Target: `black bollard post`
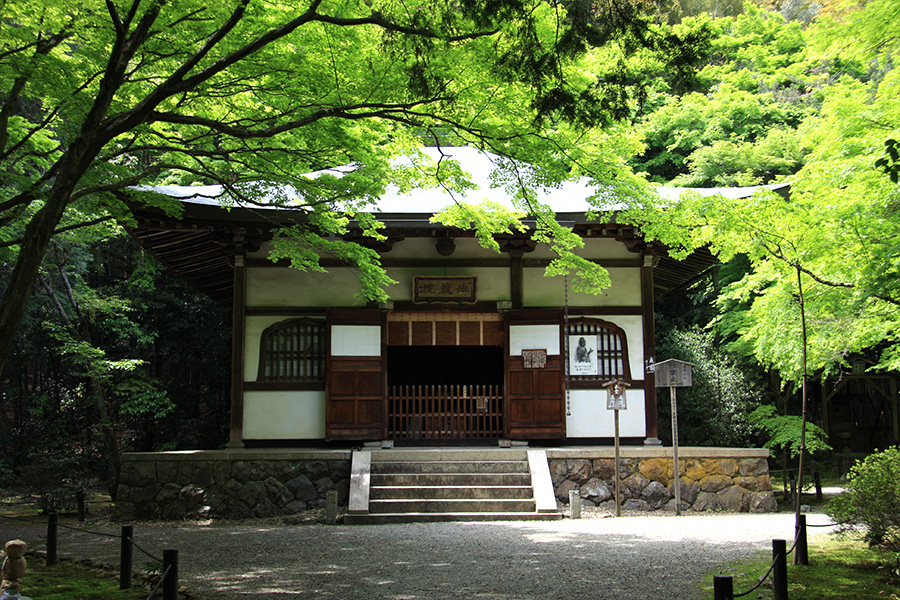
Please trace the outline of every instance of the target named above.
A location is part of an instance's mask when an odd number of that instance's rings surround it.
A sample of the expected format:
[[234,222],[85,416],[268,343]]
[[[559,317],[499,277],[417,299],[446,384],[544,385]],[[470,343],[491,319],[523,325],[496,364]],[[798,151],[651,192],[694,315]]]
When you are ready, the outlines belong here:
[[57,562],[58,552],[57,548],[58,544],[58,515],[54,512],[48,513],[47,534],[46,543],[47,547],[46,554],[46,564],[49,566],[54,566]]
[[798,519],[796,535],[796,543],[794,552],[793,563],[795,565],[809,565],[806,523],[806,514],[801,514]]
[[178,584],[178,550],[173,549],[163,551],[163,572],[164,580],[162,585],[163,593],[163,600],[177,600]]
[[124,524],[121,528],[120,561],[120,590],[130,589],[132,584],[133,560],[133,526]]
[[788,600],[787,575],[786,546],[786,540],[772,539],[774,569],[772,570],[773,584],[774,600]]
[[733,589],[733,580],[732,576],[716,575],[718,576],[714,576],[714,600],[733,600],[734,596]]
[[86,519],[85,496],[84,488],[79,488],[76,494],[77,507],[77,511],[78,521],[82,524]]

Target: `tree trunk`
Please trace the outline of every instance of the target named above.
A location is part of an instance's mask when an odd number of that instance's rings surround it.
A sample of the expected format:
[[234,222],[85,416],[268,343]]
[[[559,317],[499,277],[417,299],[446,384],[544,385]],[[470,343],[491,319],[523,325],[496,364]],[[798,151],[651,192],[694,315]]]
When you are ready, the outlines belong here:
[[0,374],[1,374],[12,348],[18,326],[25,312],[41,264],[52,236],[63,215],[74,184],[73,180],[69,185],[55,185],[45,204],[28,223],[14,269],[0,300]]

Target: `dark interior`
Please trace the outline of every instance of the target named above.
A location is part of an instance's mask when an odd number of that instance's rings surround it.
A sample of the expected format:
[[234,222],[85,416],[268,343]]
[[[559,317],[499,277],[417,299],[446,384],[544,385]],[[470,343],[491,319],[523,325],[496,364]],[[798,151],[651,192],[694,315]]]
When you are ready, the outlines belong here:
[[390,346],[387,353],[388,365],[388,386],[415,385],[503,385],[503,355],[502,348],[498,346]]

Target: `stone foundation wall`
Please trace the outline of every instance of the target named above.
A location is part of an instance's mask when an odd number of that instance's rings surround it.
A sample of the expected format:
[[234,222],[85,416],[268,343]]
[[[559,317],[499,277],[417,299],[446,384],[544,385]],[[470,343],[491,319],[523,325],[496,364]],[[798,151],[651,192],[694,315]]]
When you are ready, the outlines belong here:
[[337,490],[339,504],[346,504],[349,491],[350,451],[238,451],[144,453],[123,455],[121,479],[113,514],[115,520],[216,518],[231,519],[262,518],[295,514],[309,509],[324,507],[328,490]]
[[[681,509],[697,511],[776,512],[777,506],[770,482],[766,451],[692,448],[679,455]],[[620,457],[620,488],[624,510],[674,510],[674,471],[670,448],[627,448]],[[614,459],[609,450],[591,452],[566,450],[548,452],[551,474],[557,498],[568,504],[570,490],[579,490],[584,505],[614,507],[615,482]]]
[[[121,481],[112,518],[119,520],[220,518],[225,519],[265,518],[295,514],[313,508],[324,507],[327,491],[338,490],[338,505],[346,505],[349,493],[351,450],[244,450],[143,453],[123,454]],[[681,497],[683,510],[705,511],[768,512],[778,510],[770,485],[766,450],[687,448],[680,450]],[[614,492],[614,449],[606,447],[546,449],[557,499],[568,503],[570,490],[578,489],[585,505],[612,505]],[[625,510],[674,509],[673,465],[670,448],[629,446],[621,449],[620,469]]]

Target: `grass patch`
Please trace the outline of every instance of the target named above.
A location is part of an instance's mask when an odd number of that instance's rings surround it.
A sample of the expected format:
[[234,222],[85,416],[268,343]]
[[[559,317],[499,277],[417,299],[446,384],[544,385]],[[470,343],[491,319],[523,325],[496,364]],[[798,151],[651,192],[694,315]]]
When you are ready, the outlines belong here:
[[27,571],[23,580],[24,587],[23,594],[36,600],[147,600],[148,590],[137,587],[120,591],[118,578],[106,572],[62,561],[51,567],[46,566],[45,562],[29,556]]
[[[788,555],[788,595],[791,600],[859,600],[870,599],[900,600],[900,577],[898,573],[898,556],[894,553],[868,547],[864,542],[844,536],[832,535],[809,540],[809,566],[792,566],[792,555]],[[760,576],[766,572],[771,564],[771,552],[763,553],[753,560],[733,564],[718,570],[715,574],[734,576],[734,593],[739,594],[755,586]],[[772,598],[771,576],[760,588],[746,598]],[[712,578],[711,574],[703,582],[703,598],[713,598]]]

